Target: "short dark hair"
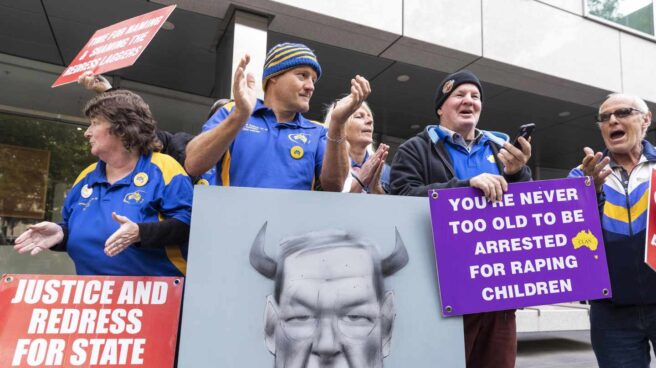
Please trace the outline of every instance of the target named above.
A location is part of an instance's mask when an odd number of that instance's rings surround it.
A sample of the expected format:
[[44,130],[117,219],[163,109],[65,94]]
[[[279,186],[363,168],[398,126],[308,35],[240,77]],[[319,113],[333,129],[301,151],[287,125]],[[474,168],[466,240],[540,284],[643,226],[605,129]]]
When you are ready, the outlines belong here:
[[128,151],[136,150],[142,154],[148,154],[152,152],[161,150],[162,144],[156,136],[157,123],[153,117],[148,104],[137,94],[128,90],[120,89],[98,94],[87,103],[83,111],[85,116],[90,119],[97,117],[102,117],[110,123],[109,133],[119,138]]

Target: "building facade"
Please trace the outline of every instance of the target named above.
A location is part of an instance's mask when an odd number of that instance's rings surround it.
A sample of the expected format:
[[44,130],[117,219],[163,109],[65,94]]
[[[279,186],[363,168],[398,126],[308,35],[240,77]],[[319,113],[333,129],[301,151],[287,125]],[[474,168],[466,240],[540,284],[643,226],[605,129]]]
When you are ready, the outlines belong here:
[[[538,127],[534,135],[532,166],[537,179],[562,177],[580,161],[584,144],[600,150],[603,146],[593,117],[600,102],[612,91],[640,95],[654,112],[656,105],[656,74],[653,69],[656,52],[653,0],[335,0],[313,1],[287,0],[178,0],[114,0],[0,0],[0,151],[0,244],[8,244],[31,223],[46,220],[58,221],[63,198],[78,172],[94,159],[90,157],[82,134],[87,123],[80,113],[91,93],[74,84],[53,89],[49,87],[96,30],[173,3],[178,7],[134,66],[107,75],[115,86],[131,89],[145,97],[162,129],[198,133],[213,100],[229,96],[232,74],[238,59],[247,51],[254,57],[249,70],[259,78],[267,49],[280,42],[303,42],[315,51],[325,73],[316,87],[308,117],[322,121],[324,107],[348,91],[351,77],[359,73],[371,81],[373,91],[369,101],[374,111],[376,140],[391,145],[391,157],[397,145],[436,120],[433,108],[435,88],[444,75],[463,68],[471,69],[483,82],[485,98],[480,128],[513,134],[522,123],[534,122]],[[0,247],[0,271],[8,266],[10,247]]]

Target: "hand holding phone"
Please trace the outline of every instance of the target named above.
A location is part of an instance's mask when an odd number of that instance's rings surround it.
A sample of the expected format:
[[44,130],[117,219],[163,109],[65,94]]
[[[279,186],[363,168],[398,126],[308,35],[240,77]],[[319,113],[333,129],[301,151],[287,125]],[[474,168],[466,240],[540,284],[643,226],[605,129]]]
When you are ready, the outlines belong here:
[[534,123],[530,123],[528,124],[520,125],[518,133],[513,142],[513,145],[517,148],[521,150],[522,148],[521,144],[518,142],[518,138],[521,137],[525,138],[527,140],[530,138],[535,128],[535,124]]

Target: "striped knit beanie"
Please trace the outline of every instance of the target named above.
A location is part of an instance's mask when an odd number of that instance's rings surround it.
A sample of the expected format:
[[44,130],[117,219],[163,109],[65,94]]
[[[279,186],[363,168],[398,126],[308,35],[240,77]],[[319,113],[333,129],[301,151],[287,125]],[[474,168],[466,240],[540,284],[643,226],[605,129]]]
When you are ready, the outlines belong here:
[[308,66],[313,68],[317,74],[317,81],[321,76],[322,70],[313,51],[303,44],[289,43],[281,43],[271,48],[267,54],[264,66],[262,86],[266,90],[266,84],[271,77],[281,74],[293,68],[300,66]]

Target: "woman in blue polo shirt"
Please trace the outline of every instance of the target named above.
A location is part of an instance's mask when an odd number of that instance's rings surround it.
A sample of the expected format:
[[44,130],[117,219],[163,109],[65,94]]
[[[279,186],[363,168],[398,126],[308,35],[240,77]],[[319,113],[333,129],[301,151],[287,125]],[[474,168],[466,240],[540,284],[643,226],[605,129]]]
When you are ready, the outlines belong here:
[[16,240],[15,249],[20,253],[37,254],[45,249],[67,251],[75,264],[77,273],[83,275],[117,275],[170,276],[184,275],[186,271],[186,259],[192,197],[192,184],[182,167],[171,157],[157,152],[162,146],[155,133],[156,125],[149,107],[139,95],[126,90],[116,90],[99,94],[87,103],[84,112],[91,122],[84,134],[89,141],[92,154],[100,160],[83,170],[68,193],[62,211],[63,223],[42,222],[32,226]]
[[[350,175],[345,182],[343,192],[362,193],[384,194],[389,192],[389,179],[390,167],[385,162],[388,155],[388,151],[389,147],[385,144],[380,144],[375,152],[372,147],[374,123],[372,111],[367,103],[363,102],[360,108],[353,113],[349,118],[346,124],[346,134],[345,138],[349,145],[349,156],[351,160],[351,168]],[[330,122],[330,116],[335,105],[334,103],[326,112],[325,125]]]

